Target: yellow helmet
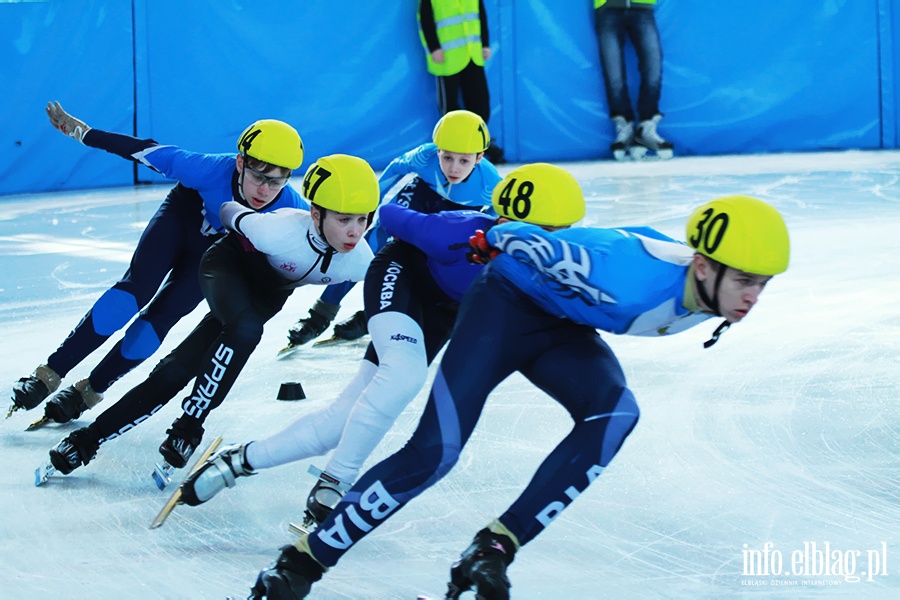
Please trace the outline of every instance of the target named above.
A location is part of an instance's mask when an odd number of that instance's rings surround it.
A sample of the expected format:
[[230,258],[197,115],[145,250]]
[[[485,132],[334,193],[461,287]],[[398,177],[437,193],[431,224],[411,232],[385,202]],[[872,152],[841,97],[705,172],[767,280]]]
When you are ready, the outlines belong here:
[[787,270],[789,260],[790,246],[787,228],[782,217],[774,207],[758,199],[747,196],[735,195],[715,199],[696,209],[688,220],[686,228],[686,238],[689,245],[699,253],[735,269],[754,274],[770,276],[779,274]]
[[466,110],[457,110],[446,113],[437,123],[433,131],[432,139],[439,149],[447,151],[468,154],[485,152],[490,143],[490,134],[486,124],[481,117],[474,113]]
[[318,159],[307,171],[302,184],[303,196],[311,203],[323,208],[346,214],[369,214],[377,208],[380,197],[380,190],[376,176],[370,165],[364,160],[358,157],[341,154],[335,154]]
[[583,218],[585,214],[585,201],[581,187],[572,175],[563,168],[548,163],[535,163],[518,167],[509,173],[494,189],[492,195],[492,204],[495,211],[499,216],[543,226],[569,226]]
[[243,154],[276,166],[293,170],[299,168],[303,161],[304,152],[302,141],[297,131],[287,123],[277,120],[268,119],[256,121],[246,128],[237,141],[237,148]]

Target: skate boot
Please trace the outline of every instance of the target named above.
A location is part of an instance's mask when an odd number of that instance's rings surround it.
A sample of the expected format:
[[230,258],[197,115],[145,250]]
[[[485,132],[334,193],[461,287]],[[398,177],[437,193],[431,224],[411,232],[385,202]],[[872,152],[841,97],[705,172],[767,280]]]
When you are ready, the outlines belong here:
[[19,379],[14,385],[12,399],[14,407],[10,410],[20,409],[31,410],[37,406],[52,393],[58,389],[61,382],[60,376],[47,365],[40,365],[35,370],[33,375]]
[[288,334],[288,338],[291,346],[298,346],[306,343],[322,334],[328,327],[334,319],[339,309],[339,305],[327,303],[319,299],[315,303],[309,310],[309,317],[298,320],[296,324],[289,329]]
[[326,570],[322,565],[317,562],[308,549],[305,538],[296,545],[287,545],[280,548],[281,553],[273,565],[259,573],[256,583],[251,589],[250,599],[258,600],[267,599],[272,600],[281,599],[289,600],[305,598],[309,594],[312,584],[320,580]]
[[349,484],[343,483],[327,473],[322,472],[319,477],[319,481],[314,485],[307,499],[306,510],[304,516],[303,529],[311,531],[326,519],[341,500],[344,494],[349,488]]
[[659,159],[668,159],[672,158],[674,151],[674,145],[661,137],[657,131],[657,126],[663,115],[658,114],[649,119],[640,122],[634,136],[634,140],[630,153],[632,158],[636,160],[640,160],[644,159],[649,151],[653,152]]
[[634,136],[634,129],[633,124],[622,116],[616,116],[611,119],[615,125],[616,133],[615,141],[611,144],[610,149],[615,160],[620,161],[625,160],[632,145]]
[[511,585],[505,571],[513,560],[516,549],[515,543],[506,535],[495,533],[486,528],[477,533],[471,545],[462,553],[460,558],[451,568],[451,580],[448,586],[446,599],[457,600],[463,592],[475,587],[477,600],[506,600],[510,598],[509,589]]
[[205,430],[196,419],[187,415],[183,415],[173,423],[171,428],[166,431],[168,436],[158,449],[160,453],[168,464],[176,468],[183,468],[201,441]]
[[236,486],[236,477],[255,475],[256,471],[249,465],[246,459],[247,444],[229,446],[217,452],[203,463],[200,467],[188,475],[181,485],[181,501],[190,506],[197,506],[209,500],[224,489]]
[[95,391],[87,378],[85,378],[62,390],[45,405],[45,417],[57,423],[65,423],[78,418],[85,411],[99,403],[103,398],[102,394]]
[[359,339],[368,333],[366,316],[364,311],[360,310],[355,313],[352,317],[339,323],[334,326],[334,337],[350,341]]
[[83,428],[74,431],[58,443],[49,453],[51,465],[64,475],[69,474],[77,468],[87,464],[95,457],[99,447],[99,439],[90,428]]

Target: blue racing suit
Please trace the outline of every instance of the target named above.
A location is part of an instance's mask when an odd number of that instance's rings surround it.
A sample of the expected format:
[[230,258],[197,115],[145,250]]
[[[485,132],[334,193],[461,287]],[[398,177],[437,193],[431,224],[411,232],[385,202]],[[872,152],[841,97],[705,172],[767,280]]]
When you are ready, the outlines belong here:
[[[89,381],[95,391],[102,393],[118,379],[153,354],[173,325],[196,307],[203,298],[198,279],[200,259],[206,249],[224,233],[218,210],[224,202],[241,198],[234,154],[206,154],[190,152],[177,147],[160,145],[153,140],[90,129],[83,139],[85,144],[143,164],[177,182],[143,231],[125,275],[100,297],[60,346],[48,359],[46,364],[62,377],[125,325],[140,311],[121,339],[90,373]],[[267,212],[283,207],[310,208],[304,199],[289,185],[263,210]]]
[[713,316],[699,311],[688,277],[693,250],[649,228],[619,229],[572,228],[551,233],[525,223],[507,223],[488,230],[487,241],[503,252],[477,277],[463,298],[455,328],[436,375],[423,416],[413,436],[401,450],[364,473],[333,512],[308,539],[313,556],[326,567],[333,566],[350,547],[451,470],[476,425],[489,393],[513,372],[518,371],[567,410],[574,422],[572,430],[547,457],[526,488],[499,519],[521,546],[529,542],[601,474],[636,424],[640,412],[616,357],[594,328],[613,333],[660,336],[680,332]]
[[[502,179],[492,163],[484,158],[477,164],[468,178],[458,184],[450,184],[441,169],[437,146],[431,142],[410,150],[392,161],[384,170],[379,178],[379,185],[382,198],[382,206],[395,202],[422,213],[432,213],[464,209],[481,210],[494,216],[491,206],[491,196],[494,188]],[[377,217],[365,238],[376,255],[389,237]],[[322,301],[338,305],[353,287],[353,283],[330,285],[321,296]],[[406,176],[415,175],[394,196],[386,197],[387,193]]]

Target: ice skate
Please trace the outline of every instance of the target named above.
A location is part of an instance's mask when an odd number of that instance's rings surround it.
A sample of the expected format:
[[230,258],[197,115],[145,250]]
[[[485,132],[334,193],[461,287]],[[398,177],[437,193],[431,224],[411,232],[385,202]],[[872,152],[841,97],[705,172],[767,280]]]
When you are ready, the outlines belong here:
[[197,506],[208,501],[225,488],[235,487],[237,477],[255,475],[256,471],[252,469],[246,460],[246,452],[247,444],[228,446],[209,458],[197,468],[191,472],[181,485],[181,503],[191,506]]
[[75,431],[62,440],[49,452],[50,462],[57,471],[65,475],[69,474],[79,467],[87,464],[95,457],[99,447],[99,438],[88,428],[83,428]]
[[368,334],[367,323],[367,319],[364,311],[361,310],[356,312],[353,316],[335,325],[332,337],[315,342],[313,346],[329,345],[346,341],[354,341]]
[[48,420],[58,423],[65,423],[78,418],[84,412],[99,403],[103,398],[102,394],[95,391],[87,378],[85,378],[62,390],[52,398],[45,406],[45,416]]
[[293,545],[287,545],[280,548],[280,555],[274,564],[268,568],[260,572],[248,599],[271,599],[295,599],[304,598],[310,593],[312,584],[320,580],[326,569],[313,558],[305,541],[297,543],[304,547],[304,552]]
[[183,468],[201,441],[204,430],[197,420],[187,415],[183,415],[173,423],[171,428],[167,430],[167,437],[158,450],[167,463],[175,468]]
[[7,418],[15,411],[20,409],[31,410],[37,406],[52,393],[58,389],[61,382],[60,376],[47,365],[39,365],[31,376],[20,378],[13,388],[12,401]]
[[339,309],[339,305],[329,303],[319,300],[310,308],[308,317],[298,320],[296,324],[289,329],[288,334],[289,344],[278,353],[285,354],[319,336],[325,331],[334,319]]
[[610,149],[615,160],[620,161],[625,160],[629,157],[628,153],[632,145],[634,136],[634,129],[633,124],[622,116],[616,116],[611,119],[615,125],[616,133],[615,141],[611,144]]
[[508,536],[492,532],[486,528],[477,533],[471,545],[461,555],[460,559],[452,566],[446,599],[455,600],[464,592],[474,587],[476,591],[476,598],[480,600],[507,600],[511,597],[509,590],[511,585],[505,571],[513,560],[516,549],[514,542]]
[[308,471],[320,478],[311,490],[308,497],[303,520],[300,525],[291,522],[289,529],[294,534],[300,536],[311,533],[327,518],[349,488],[351,484],[342,482],[325,472],[311,466]]
[[634,160],[644,160],[650,157],[655,157],[661,159],[671,159],[674,154],[674,145],[661,137],[657,130],[657,126],[663,115],[658,114],[650,119],[646,120],[640,122],[635,133],[633,143],[629,153]]

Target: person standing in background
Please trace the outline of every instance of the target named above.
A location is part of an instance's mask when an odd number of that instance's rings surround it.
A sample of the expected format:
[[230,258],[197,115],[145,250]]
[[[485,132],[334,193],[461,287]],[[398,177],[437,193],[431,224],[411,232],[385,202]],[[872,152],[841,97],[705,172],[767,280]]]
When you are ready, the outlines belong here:
[[[661,158],[672,158],[674,145],[661,137],[657,131],[657,127],[663,115],[658,111],[662,85],[662,49],[654,12],[656,0],[593,0],[596,31],[610,117],[615,126],[616,136],[611,148],[614,158],[620,160],[630,157],[636,160],[642,160],[649,151]],[[627,85],[625,57],[625,35],[631,40],[637,55],[640,78],[640,84],[637,111],[637,124]]]
[[[437,77],[438,104],[441,115],[464,108],[481,116],[485,123],[489,122],[491,112],[489,91],[484,68],[485,61],[490,59],[491,53],[486,12],[483,0],[419,0],[418,20],[421,41],[425,49],[428,71]],[[492,139],[485,156],[494,164],[502,164],[506,162],[501,148]]]

